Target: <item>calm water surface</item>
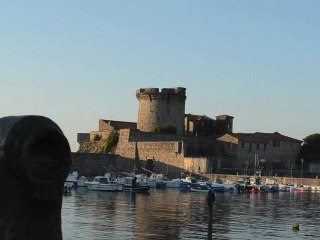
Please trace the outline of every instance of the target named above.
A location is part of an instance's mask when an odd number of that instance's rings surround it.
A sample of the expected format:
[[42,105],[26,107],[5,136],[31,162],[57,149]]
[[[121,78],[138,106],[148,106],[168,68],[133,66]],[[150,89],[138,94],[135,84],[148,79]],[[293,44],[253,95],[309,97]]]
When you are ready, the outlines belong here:
[[[118,239],[152,240],[159,239],[206,239],[207,233],[207,208],[205,203],[206,193],[181,193],[175,189],[160,190],[152,189],[150,194],[136,194],[125,192],[114,193],[89,191],[85,189],[79,189],[63,197],[62,218],[62,225],[64,240],[85,239],[85,240]],[[216,194],[216,201],[214,205],[213,230],[213,239],[320,239],[320,231],[319,227],[320,219],[319,213],[320,193],[300,192],[287,193],[264,193],[248,194],[228,193]],[[300,231],[292,231],[291,224],[297,220],[300,224]]]

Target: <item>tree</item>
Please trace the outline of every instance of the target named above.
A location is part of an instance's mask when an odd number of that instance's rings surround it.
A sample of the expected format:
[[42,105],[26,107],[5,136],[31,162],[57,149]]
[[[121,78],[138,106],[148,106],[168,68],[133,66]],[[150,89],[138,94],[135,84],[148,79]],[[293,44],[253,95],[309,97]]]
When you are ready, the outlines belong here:
[[320,134],[318,133],[314,133],[316,134],[312,134],[303,139],[303,141],[304,141],[300,151],[300,158],[298,161],[301,159],[304,159],[304,161],[309,162],[311,161],[320,163]]

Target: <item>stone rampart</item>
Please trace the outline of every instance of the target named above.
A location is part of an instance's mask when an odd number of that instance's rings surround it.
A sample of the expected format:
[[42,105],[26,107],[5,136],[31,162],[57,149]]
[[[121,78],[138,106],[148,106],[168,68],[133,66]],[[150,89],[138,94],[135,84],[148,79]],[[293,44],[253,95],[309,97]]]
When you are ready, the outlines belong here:
[[[113,169],[120,171],[125,171],[130,172],[135,168],[138,172],[143,172],[141,167],[146,168],[147,162],[148,159],[137,160],[133,158],[127,158],[116,155],[109,154],[89,153],[72,153],[72,164],[70,172],[77,171],[80,176],[85,176],[90,179],[98,175],[104,175],[108,170],[113,171]],[[179,157],[180,158],[168,158],[162,162],[156,159],[150,159],[153,160],[154,172],[159,173],[164,173],[173,178],[179,177],[181,173],[187,171],[184,165],[185,163],[183,158]],[[177,165],[175,161],[178,161],[178,167]],[[190,162],[188,166],[192,165]]]

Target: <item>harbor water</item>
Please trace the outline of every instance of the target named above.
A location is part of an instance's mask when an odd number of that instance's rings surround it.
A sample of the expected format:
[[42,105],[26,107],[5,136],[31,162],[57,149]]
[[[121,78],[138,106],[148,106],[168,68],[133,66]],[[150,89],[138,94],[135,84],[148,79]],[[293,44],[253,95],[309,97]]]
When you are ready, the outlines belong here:
[[[64,240],[76,240],[128,239],[140,240],[175,239],[206,239],[208,225],[206,199],[207,193],[181,192],[177,189],[169,189],[163,190],[151,189],[149,194],[122,192],[115,193],[111,192],[101,192],[89,191],[84,188],[80,188],[63,197],[62,216],[62,227]],[[319,239],[320,234],[319,230],[320,214],[320,192],[282,192],[278,193],[216,193],[216,201],[213,206],[213,230],[212,239],[219,239]],[[300,226],[298,232],[292,229],[292,222],[298,222]]]

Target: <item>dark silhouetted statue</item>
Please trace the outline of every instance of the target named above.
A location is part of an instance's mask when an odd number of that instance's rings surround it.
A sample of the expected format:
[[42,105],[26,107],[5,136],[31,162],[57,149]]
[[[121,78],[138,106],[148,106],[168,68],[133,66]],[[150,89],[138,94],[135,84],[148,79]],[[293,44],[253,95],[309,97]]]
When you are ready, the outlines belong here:
[[61,219],[61,213],[63,189],[64,183],[71,164],[71,155],[69,143],[59,127],[51,120],[47,118],[39,116],[17,116],[0,118],[0,180],[1,185],[0,204],[0,240],[62,240]]

